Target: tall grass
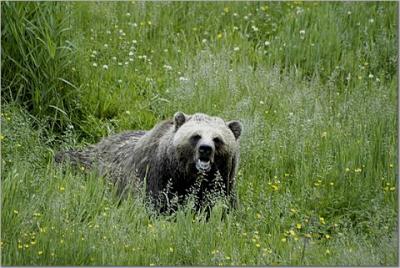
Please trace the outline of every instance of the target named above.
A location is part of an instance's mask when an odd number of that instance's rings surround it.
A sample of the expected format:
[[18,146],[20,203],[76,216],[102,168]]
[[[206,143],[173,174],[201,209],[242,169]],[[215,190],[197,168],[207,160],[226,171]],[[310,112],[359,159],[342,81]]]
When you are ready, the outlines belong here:
[[52,130],[61,130],[75,118],[76,120],[79,109],[77,98],[79,90],[72,82],[77,78],[72,75],[71,67],[73,59],[73,46],[68,37],[69,26],[67,5],[63,5],[53,2],[44,3],[26,2],[22,3],[6,2],[1,6],[2,18],[2,60],[1,64],[2,70],[2,101],[6,103],[12,102],[21,104],[34,116],[47,120]]
[[[49,132],[45,123],[39,120],[33,125],[31,112],[11,104],[4,105],[2,113],[2,200],[1,235],[3,264],[14,265],[300,265],[396,265],[398,261],[397,223],[398,209],[396,106],[396,3],[226,2],[207,3],[157,2],[80,3],[52,3],[61,10],[69,10],[70,40],[75,46],[75,52],[64,58],[72,61],[65,70],[79,90],[71,89],[72,98],[62,96],[81,104],[70,114],[83,113],[62,134]],[[202,214],[195,216],[188,206],[171,217],[155,215],[137,195],[120,202],[113,186],[93,172],[53,166],[52,156],[59,147],[78,147],[112,133],[128,129],[150,129],[157,121],[172,116],[178,109],[187,113],[201,112],[241,121],[244,127],[241,139],[241,161],[237,178],[239,207],[221,220],[223,204],[218,203],[207,222]],[[25,8],[25,4],[11,3],[16,10]],[[61,141],[55,149],[53,140]]]

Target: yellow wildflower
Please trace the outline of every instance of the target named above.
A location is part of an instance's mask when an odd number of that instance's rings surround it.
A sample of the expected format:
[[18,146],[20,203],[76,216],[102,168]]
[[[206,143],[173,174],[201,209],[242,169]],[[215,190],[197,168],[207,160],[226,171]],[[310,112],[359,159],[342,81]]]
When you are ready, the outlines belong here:
[[303,226],[299,223],[297,223],[296,226],[297,229],[301,229],[302,227]]
[[272,250],[268,248],[263,248],[262,250],[267,253],[272,253]]

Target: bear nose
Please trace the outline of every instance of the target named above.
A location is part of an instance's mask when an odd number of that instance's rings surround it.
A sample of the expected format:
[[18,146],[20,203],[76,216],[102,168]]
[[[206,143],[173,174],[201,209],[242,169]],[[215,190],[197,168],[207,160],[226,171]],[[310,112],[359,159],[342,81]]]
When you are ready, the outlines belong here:
[[205,160],[209,160],[209,158],[211,155],[213,148],[209,145],[200,145],[199,148],[199,153],[200,159]]

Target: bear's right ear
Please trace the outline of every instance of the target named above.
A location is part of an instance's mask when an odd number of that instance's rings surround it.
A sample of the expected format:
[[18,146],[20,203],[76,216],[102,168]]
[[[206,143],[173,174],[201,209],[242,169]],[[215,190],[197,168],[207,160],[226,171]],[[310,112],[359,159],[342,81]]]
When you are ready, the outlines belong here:
[[176,130],[182,125],[186,122],[187,119],[185,114],[181,112],[176,112],[174,116],[174,120],[175,130]]

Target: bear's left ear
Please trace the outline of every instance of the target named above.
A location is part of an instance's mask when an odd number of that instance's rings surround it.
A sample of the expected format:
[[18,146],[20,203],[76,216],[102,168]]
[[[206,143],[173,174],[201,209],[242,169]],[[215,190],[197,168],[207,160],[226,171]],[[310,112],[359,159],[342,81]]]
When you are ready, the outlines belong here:
[[185,114],[181,112],[176,112],[174,116],[174,120],[175,130],[176,130],[182,125],[186,122],[187,119]]
[[242,129],[242,124],[238,121],[229,121],[227,124],[227,125],[233,133],[236,139],[238,139],[240,137]]

